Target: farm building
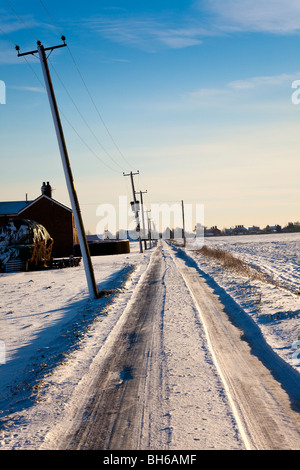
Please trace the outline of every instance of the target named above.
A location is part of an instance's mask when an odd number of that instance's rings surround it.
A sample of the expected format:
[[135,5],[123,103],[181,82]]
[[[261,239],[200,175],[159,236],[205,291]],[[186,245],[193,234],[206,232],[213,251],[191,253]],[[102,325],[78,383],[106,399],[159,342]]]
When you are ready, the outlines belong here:
[[73,254],[73,246],[79,243],[72,210],[66,206],[57,201],[52,198],[52,189],[48,181],[41,186],[41,195],[33,200],[18,201],[0,202],[0,226],[6,225],[9,220],[21,218],[34,221],[44,227],[50,235],[53,240],[52,257],[66,257]]
[[205,228],[204,230],[204,234],[206,237],[210,236],[214,236],[221,235],[221,230],[216,226],[214,226],[209,229]]

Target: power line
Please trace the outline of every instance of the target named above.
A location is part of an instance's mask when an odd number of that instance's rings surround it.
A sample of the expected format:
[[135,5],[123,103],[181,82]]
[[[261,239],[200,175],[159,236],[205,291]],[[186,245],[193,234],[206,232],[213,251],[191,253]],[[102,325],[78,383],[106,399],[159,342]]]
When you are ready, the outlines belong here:
[[[44,85],[28,61],[26,57],[23,57],[23,58],[32,72],[36,77],[39,82],[43,88],[45,88]],[[16,48],[17,46],[17,45],[8,34],[4,32],[4,31],[0,26],[0,31]]]
[[140,228],[139,209],[137,204],[135,187],[134,184],[134,180],[133,176],[139,174],[139,170],[135,173],[132,172],[132,171],[128,174],[123,173],[123,176],[130,176],[132,188],[133,198],[133,207],[135,214],[137,227],[136,229],[139,233],[139,237],[140,253],[142,253],[143,252],[141,235]]
[[[81,141],[92,154],[103,164],[112,171],[117,172],[117,170],[116,170],[111,167],[104,161],[99,157],[97,153],[93,151],[90,147],[77,131],[70,121],[63,112],[59,107],[59,109],[60,113],[68,124],[76,134]],[[23,58],[30,69],[42,87],[45,89],[45,87],[39,76],[37,74],[29,62],[26,57],[23,56]],[[15,46],[17,45],[16,44],[0,27],[0,32]]]
[[50,106],[56,133],[64,171],[68,190],[80,245],[81,253],[83,259],[90,296],[92,298],[98,298],[99,294],[95,278],[93,267],[86,237],[82,218],[70,164],[59,113],[57,105],[45,51],[50,49],[51,52],[59,47],[65,47],[65,41],[63,45],[54,46],[51,48],[45,48],[38,40],[38,51],[46,87]]
[[37,38],[31,30],[22,19],[17,13],[8,1],[9,0],[5,0],[5,1],[8,6],[20,21],[28,31],[33,37],[33,38],[37,40]]
[[[59,109],[60,113],[68,124],[73,130],[81,141],[94,156],[104,165],[111,170],[115,172],[119,172],[110,166],[97,155],[80,135],[70,121],[62,111],[63,110]],[[24,60],[43,88],[45,88],[43,83],[25,56],[23,56]],[[30,29],[24,22],[21,18],[11,6],[8,2],[6,2],[13,12],[26,28],[31,34],[35,37],[35,36]],[[4,30],[0,27],[0,32],[16,47],[17,45]],[[81,114],[78,108],[68,92],[61,79],[60,80],[68,94],[73,103],[76,107],[79,113]],[[122,168],[116,161],[115,163],[122,169]],[[107,154],[112,158],[105,150],[103,147],[102,147]],[[58,77],[59,77],[55,69],[54,69]],[[54,68],[52,64],[50,65]],[[82,115],[80,116],[84,119]],[[99,141],[97,142],[101,145]]]
[[8,34],[4,32],[2,28],[0,26],[0,32],[15,46],[16,46],[16,42],[15,44],[14,42],[8,35]]
[[130,166],[130,164],[126,158],[121,151],[115,140],[109,130],[101,115],[97,106],[89,90],[76,62],[72,53],[71,52],[70,48],[68,46],[68,50],[72,59],[81,79],[86,90],[95,109],[97,114],[99,117],[111,140],[113,144],[114,144],[117,150],[126,163]]
[[53,24],[60,34],[64,34],[63,33],[60,29],[59,27],[54,20],[49,11],[46,7],[42,0],[40,0],[40,2],[42,6],[46,12]]
[[[112,142],[121,156],[128,165],[130,166],[129,162],[121,151],[115,140],[109,130],[96,104],[85,81],[77,63],[71,51],[69,46],[67,46],[70,56],[76,69],[90,99],[101,122],[109,136]],[[52,16],[42,0],[40,0],[40,2],[53,24],[60,34],[61,34],[61,30],[60,28],[54,20]]]
[[120,172],[114,169],[99,157],[97,153],[92,150],[92,149],[87,143],[81,136],[72,124],[68,119],[64,113],[62,112],[60,108],[59,107],[59,111],[68,124],[73,130],[81,141],[94,156],[103,164],[108,168],[113,171],[117,173],[119,173]]
[[[31,66],[26,57],[23,57],[23,58],[32,72],[35,76],[43,88],[45,88],[44,85],[38,76],[35,71]],[[17,46],[17,45],[11,38],[8,34],[4,32],[4,31],[0,26],[0,31],[16,48]]]
[[[62,81],[54,67],[50,60],[49,61],[52,67],[69,97],[76,109],[94,137],[102,149],[112,160],[120,169],[124,170],[124,168],[117,162],[115,160],[107,151],[101,143],[85,119],[65,86]],[[75,66],[82,81],[95,107],[96,106],[89,91],[81,73],[73,55],[72,54],[70,49],[67,44],[67,48]],[[60,34],[63,34],[60,28],[54,20],[52,16],[42,0],[40,0],[40,3],[46,12],[55,27]],[[109,134],[109,131],[102,118],[99,112],[98,113],[102,123],[106,129]],[[115,145],[116,147],[116,142]]]
[[119,168],[123,170],[123,166],[122,168],[116,160],[112,157],[104,147],[96,135],[91,128],[83,115],[79,109],[77,105],[66,87],[63,82],[57,71],[51,61],[48,58],[48,60],[56,75],[64,89],[77,111],[80,116],[89,130],[96,140],[99,145],[102,149],[107,155]]

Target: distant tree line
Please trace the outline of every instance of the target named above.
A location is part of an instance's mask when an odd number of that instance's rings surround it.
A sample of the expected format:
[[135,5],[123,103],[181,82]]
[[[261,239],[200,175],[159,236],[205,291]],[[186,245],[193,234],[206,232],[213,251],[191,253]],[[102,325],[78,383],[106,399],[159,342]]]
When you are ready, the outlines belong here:
[[300,232],[300,222],[299,221],[295,222],[289,222],[286,226],[282,227],[281,225],[277,224],[273,226],[267,225],[263,228],[257,226],[253,226],[246,229],[243,225],[237,225],[228,229],[229,228],[224,228],[221,230],[216,226],[209,228],[204,226],[204,236],[233,235],[260,234],[283,233],[287,233]]
[[283,227],[282,231],[287,232],[300,232],[300,222],[298,221],[296,222],[290,222],[286,225],[288,226]]

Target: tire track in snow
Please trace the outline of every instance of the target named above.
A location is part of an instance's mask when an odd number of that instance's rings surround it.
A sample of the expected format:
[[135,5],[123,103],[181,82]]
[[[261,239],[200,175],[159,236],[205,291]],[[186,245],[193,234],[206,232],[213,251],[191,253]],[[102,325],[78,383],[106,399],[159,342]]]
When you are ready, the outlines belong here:
[[82,413],[79,403],[79,412],[68,429],[63,431],[63,437],[59,444],[60,449],[162,449],[212,449],[243,448],[229,404],[207,346],[207,342],[196,313],[192,298],[168,250],[164,245],[158,247],[153,253],[149,267],[134,293],[133,297],[108,341],[99,368],[98,374],[89,390],[89,398]]
[[[150,264],[134,294],[133,298],[112,335],[108,339],[108,346],[103,358],[98,377],[94,382],[90,397],[83,414],[80,409],[80,421],[71,429],[61,445],[62,449],[87,449],[92,450],[119,449],[138,449],[141,438],[141,430],[145,425],[145,411],[143,407],[145,393],[150,393],[149,388],[153,387],[156,393],[160,393],[161,384],[149,380],[149,376],[154,380],[157,375],[151,372],[150,367],[153,363],[152,349],[160,355],[160,347],[153,348],[152,344],[155,340],[153,332],[153,327],[161,322],[155,318],[161,311],[164,291],[161,282],[161,254],[157,249],[153,254]],[[160,445],[164,448],[166,444],[162,437]],[[148,412],[152,413],[151,400]],[[155,398],[152,403],[158,403]]]
[[206,333],[214,360],[226,389],[237,421],[247,449],[268,450],[300,450],[300,417],[299,376],[288,365],[283,363],[268,346],[246,315],[240,312],[240,318],[236,317],[229,318],[230,306],[225,313],[224,307],[196,269],[185,262],[184,257],[176,257],[173,250],[168,248],[193,297]]

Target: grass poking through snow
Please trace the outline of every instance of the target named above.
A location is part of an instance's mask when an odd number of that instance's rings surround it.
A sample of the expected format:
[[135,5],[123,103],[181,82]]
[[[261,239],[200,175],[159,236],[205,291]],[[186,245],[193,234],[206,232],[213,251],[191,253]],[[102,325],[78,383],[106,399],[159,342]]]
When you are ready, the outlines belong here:
[[275,281],[271,280],[268,276],[261,272],[253,268],[247,263],[239,258],[235,256],[229,251],[225,251],[219,248],[211,248],[204,245],[201,249],[196,252],[204,256],[212,258],[219,262],[223,267],[236,273],[253,279],[271,283],[276,285]]

